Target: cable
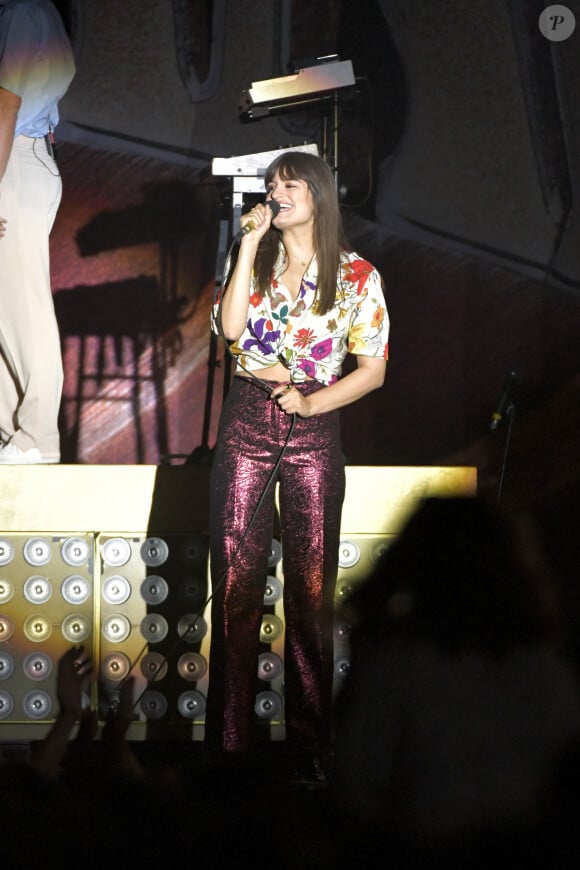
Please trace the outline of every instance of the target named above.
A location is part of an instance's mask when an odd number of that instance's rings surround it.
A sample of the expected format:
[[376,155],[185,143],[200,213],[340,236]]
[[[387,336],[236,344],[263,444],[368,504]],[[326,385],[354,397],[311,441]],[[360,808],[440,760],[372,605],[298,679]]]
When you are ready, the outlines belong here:
[[[218,310],[216,318],[216,324],[219,336],[223,339],[228,353],[232,359],[237,363],[252,380],[270,395],[272,391],[272,386],[270,382],[261,379],[247,368],[239,357],[232,353],[230,343],[224,334],[222,325],[221,310],[221,299],[218,305]],[[239,243],[241,238],[238,233],[233,239],[227,252],[224,264],[224,268],[223,272],[224,278],[222,285],[227,285],[229,275],[231,266],[232,251]]]
[[[271,483],[275,476],[292,436],[297,415],[293,412],[291,423],[283,445],[244,532],[233,555],[215,584],[212,585],[212,591],[199,610],[185,628],[182,634],[178,634],[177,640],[163,656],[163,660],[159,664],[151,678],[153,680],[175,653],[191,628],[195,626],[197,620],[203,613],[211,601],[215,591],[221,587],[231,566],[235,561],[246,538],[248,532],[252,526],[264,500]],[[129,676],[148,647],[147,641],[130,664],[128,675]],[[146,687],[133,703],[133,709],[135,709],[148,689]]]
[[[36,145],[38,138],[33,139],[32,149],[33,153],[36,158],[50,173],[52,175],[56,177],[60,177],[60,171],[54,172],[45,162],[36,151]],[[56,162],[55,158],[52,159]]]
[[[282,447],[269,475],[265,485],[233,555],[215,584],[212,584],[212,590],[200,609],[178,637],[175,642],[163,656],[161,662],[148,682],[153,680],[175,653],[191,628],[195,626],[197,620],[203,613],[211,601],[216,590],[222,586],[231,567],[234,563],[257,516],[272,482],[275,478],[284,455],[292,437],[296,422],[296,412],[291,414],[291,422]],[[223,338],[227,351],[230,355],[256,385],[270,396],[272,391],[272,383],[259,378],[244,366],[243,362],[232,353],[230,345],[223,332],[221,317],[221,304],[218,304],[218,312],[215,320],[219,335]],[[224,267],[225,283],[227,283],[232,251],[235,245],[239,242],[239,238],[234,238],[227,253]],[[130,675],[148,647],[148,641],[142,647],[130,665],[127,677]],[[133,702],[133,710],[137,707],[143,697],[148,690],[146,687]]]

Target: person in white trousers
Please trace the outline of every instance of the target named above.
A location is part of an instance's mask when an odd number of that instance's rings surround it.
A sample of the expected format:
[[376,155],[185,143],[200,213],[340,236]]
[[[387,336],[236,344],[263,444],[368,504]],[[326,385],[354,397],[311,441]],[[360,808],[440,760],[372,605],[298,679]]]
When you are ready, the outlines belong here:
[[72,48],[59,12],[50,0],[0,0],[0,464],[58,463],[60,459],[60,440],[58,420],[63,384],[63,367],[59,335],[50,282],[49,237],[61,200],[62,184],[53,149],[53,132],[59,120],[58,105],[75,75],[75,63]]

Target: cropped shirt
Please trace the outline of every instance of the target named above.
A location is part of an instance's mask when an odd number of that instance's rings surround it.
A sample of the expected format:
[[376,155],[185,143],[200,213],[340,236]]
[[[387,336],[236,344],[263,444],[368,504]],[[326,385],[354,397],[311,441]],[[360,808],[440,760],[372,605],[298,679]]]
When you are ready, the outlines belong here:
[[[251,278],[249,311],[246,327],[241,337],[230,345],[230,350],[237,358],[236,373],[251,372],[282,362],[288,369],[290,379],[297,383],[305,381],[307,376],[327,386],[339,379],[346,353],[388,359],[389,320],[380,275],[374,266],[354,252],[342,252],[337,283],[337,293],[333,308],[322,316],[316,312],[315,298],[318,270],[315,256],[303,276],[297,299],[293,300],[281,277],[284,267],[284,250],[280,244],[280,251],[274,267],[271,283],[271,295],[262,298],[256,290],[255,276]],[[219,334],[218,314],[219,299],[212,311],[212,329]]]

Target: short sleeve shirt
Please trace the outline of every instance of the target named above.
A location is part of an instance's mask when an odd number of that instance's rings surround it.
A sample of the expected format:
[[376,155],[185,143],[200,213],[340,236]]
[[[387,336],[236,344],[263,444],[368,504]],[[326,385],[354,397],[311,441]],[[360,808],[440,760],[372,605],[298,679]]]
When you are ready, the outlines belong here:
[[[254,278],[251,283],[249,312],[245,332],[229,347],[238,360],[237,372],[250,372],[282,362],[289,370],[291,380],[302,383],[308,376],[328,386],[339,378],[346,353],[388,359],[389,320],[380,273],[371,264],[354,252],[342,252],[335,303],[331,310],[321,315],[317,313],[315,301],[317,278],[317,265],[315,257],[305,272],[297,298],[293,301],[281,278],[284,267],[284,257],[282,248],[275,265],[271,286],[271,295],[263,298],[256,291]],[[218,303],[213,310],[213,329],[218,332]]]
[[58,102],[65,94],[75,74],[75,64],[73,52],[61,17],[55,6],[48,0],[1,0],[0,5],[0,86],[20,97],[21,102],[16,123],[15,135],[40,137],[55,129],[59,121]]

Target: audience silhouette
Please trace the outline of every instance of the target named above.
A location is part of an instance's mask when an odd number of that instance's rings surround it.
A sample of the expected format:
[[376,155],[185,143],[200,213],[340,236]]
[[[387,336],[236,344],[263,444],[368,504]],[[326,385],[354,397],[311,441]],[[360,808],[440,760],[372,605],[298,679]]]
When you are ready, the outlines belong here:
[[430,866],[437,854],[444,863],[468,860],[463,848],[469,842],[469,864],[491,859],[490,842],[497,850],[494,859],[510,845],[523,857],[525,852],[539,855],[538,830],[544,839],[562,758],[574,758],[580,743],[580,699],[573,663],[568,654],[560,584],[545,551],[540,526],[522,511],[503,512],[498,505],[478,497],[430,497],[422,501],[371,576],[349,598],[343,615],[351,624],[351,667],[335,706],[335,741],[334,790],[340,794],[344,813],[362,841],[396,843],[403,852],[409,847],[416,862],[424,849]]
[[4,761],[0,768],[0,792],[3,808],[3,857],[28,867],[65,866],[83,857],[88,866],[117,866],[139,861],[180,868],[188,856],[210,866],[251,866],[264,861],[282,868],[410,867],[485,867],[489,865],[571,867],[578,863],[577,820],[580,809],[580,686],[572,632],[580,622],[577,613],[571,614],[570,565],[565,578],[544,541],[551,525],[476,497],[425,498],[416,508],[369,578],[359,583],[337,617],[350,625],[350,669],[335,699],[332,760],[324,788],[288,780],[282,761],[284,747],[271,744],[239,766],[212,768],[192,761],[185,747],[167,763],[144,758],[126,736],[134,714],[134,684],[130,678],[121,683],[118,702],[101,725],[86,700],[92,665],[83,647],[72,647],[59,660],[57,684],[58,714],[45,738],[33,744],[26,761]]

